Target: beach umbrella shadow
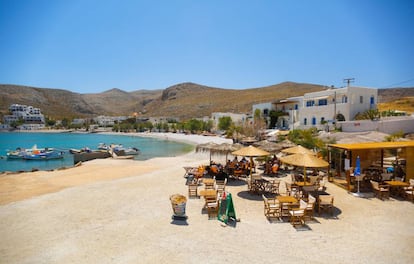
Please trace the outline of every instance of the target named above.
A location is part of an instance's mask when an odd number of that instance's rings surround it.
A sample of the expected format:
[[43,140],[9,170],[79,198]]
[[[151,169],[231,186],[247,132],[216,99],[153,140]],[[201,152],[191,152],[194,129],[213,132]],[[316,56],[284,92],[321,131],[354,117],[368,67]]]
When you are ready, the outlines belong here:
[[237,196],[244,199],[255,201],[261,201],[264,199],[259,195],[255,194],[251,194],[250,192],[246,190],[247,191],[241,191],[237,193]]

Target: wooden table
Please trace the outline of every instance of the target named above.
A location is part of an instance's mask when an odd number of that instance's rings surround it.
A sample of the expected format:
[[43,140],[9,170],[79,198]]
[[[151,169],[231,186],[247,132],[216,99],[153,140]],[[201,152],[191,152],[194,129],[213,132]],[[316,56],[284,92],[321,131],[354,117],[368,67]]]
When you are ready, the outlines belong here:
[[306,186],[310,186],[315,184],[312,184],[309,182],[298,181],[298,182],[293,183],[300,187]]
[[281,216],[289,216],[288,208],[284,208],[283,205],[288,204],[294,204],[298,202],[298,201],[295,197],[291,196],[276,196],[277,199],[280,203]]
[[298,201],[295,197],[291,196],[278,196],[276,197],[279,202],[282,203],[297,203]]
[[393,194],[399,195],[402,196],[404,195],[404,187],[408,187],[410,186],[409,183],[408,183],[401,181],[397,181],[393,180],[391,181],[383,181],[388,185],[389,185],[391,190],[389,191]]
[[408,187],[409,185],[410,184],[405,182],[399,181],[383,181],[387,184],[391,186],[389,187]]
[[204,184],[207,185],[213,185],[215,181],[215,179],[208,178],[204,178],[203,181]]
[[216,197],[217,193],[217,191],[216,190],[212,190],[208,189],[210,190],[202,190],[199,192],[200,196],[209,197]]

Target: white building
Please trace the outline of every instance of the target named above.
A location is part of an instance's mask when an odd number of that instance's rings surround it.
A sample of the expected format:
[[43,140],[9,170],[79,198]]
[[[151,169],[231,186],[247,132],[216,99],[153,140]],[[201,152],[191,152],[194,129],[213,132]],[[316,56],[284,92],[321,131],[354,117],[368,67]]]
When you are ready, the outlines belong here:
[[376,109],[376,107],[378,96],[378,90],[374,88],[352,87],[346,87],[344,88],[330,89],[323,91],[308,93],[303,96],[302,108],[299,112],[299,127],[303,129],[312,127],[316,127],[323,130],[327,125],[333,125],[338,120],[347,121],[354,120],[357,114],[365,112],[372,109]]
[[3,119],[5,124],[10,124],[14,122],[21,120],[27,125],[32,124],[40,124],[44,125],[45,123],[45,119],[39,108],[35,108],[31,106],[22,105],[18,104],[12,104],[9,108],[10,115],[5,115]]
[[[279,116],[276,127],[284,129],[305,129],[313,127],[326,130],[327,126],[332,127],[336,121],[340,120],[345,121],[353,120],[358,113],[362,113],[368,110],[376,108],[378,97],[378,91],[374,88],[352,87],[346,87],[344,88],[332,88],[322,91],[307,93],[302,96],[288,98],[272,102],[271,110],[284,112],[284,115]],[[258,105],[253,105],[253,111],[259,108],[262,104]]]

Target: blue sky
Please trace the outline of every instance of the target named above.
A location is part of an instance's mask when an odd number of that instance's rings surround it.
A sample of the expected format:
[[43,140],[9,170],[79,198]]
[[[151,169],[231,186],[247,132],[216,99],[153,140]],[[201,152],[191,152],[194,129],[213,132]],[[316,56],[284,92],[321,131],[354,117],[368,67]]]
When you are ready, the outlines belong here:
[[240,89],[260,87],[288,81],[326,85],[344,86],[343,78],[355,78],[353,85],[379,88],[392,87],[414,87],[414,1],[392,0],[310,0],[238,1],[212,0],[207,1],[187,0],[150,0],[146,1],[134,0],[0,0],[0,83],[26,85],[48,88],[59,88],[81,93],[95,93],[114,88],[130,91],[145,89],[164,89],[180,82],[193,82],[209,86],[232,89]]

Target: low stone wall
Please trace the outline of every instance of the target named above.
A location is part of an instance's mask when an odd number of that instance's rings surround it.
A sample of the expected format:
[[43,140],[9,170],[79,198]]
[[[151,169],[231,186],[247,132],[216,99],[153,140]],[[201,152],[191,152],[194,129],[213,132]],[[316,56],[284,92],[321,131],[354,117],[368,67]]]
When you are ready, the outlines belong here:
[[338,122],[341,127],[343,132],[359,132],[372,131],[376,131],[384,133],[391,134],[399,132],[410,133],[414,133],[414,117],[410,116],[409,117],[387,118],[383,118],[380,120],[375,121],[367,120],[350,121]]

